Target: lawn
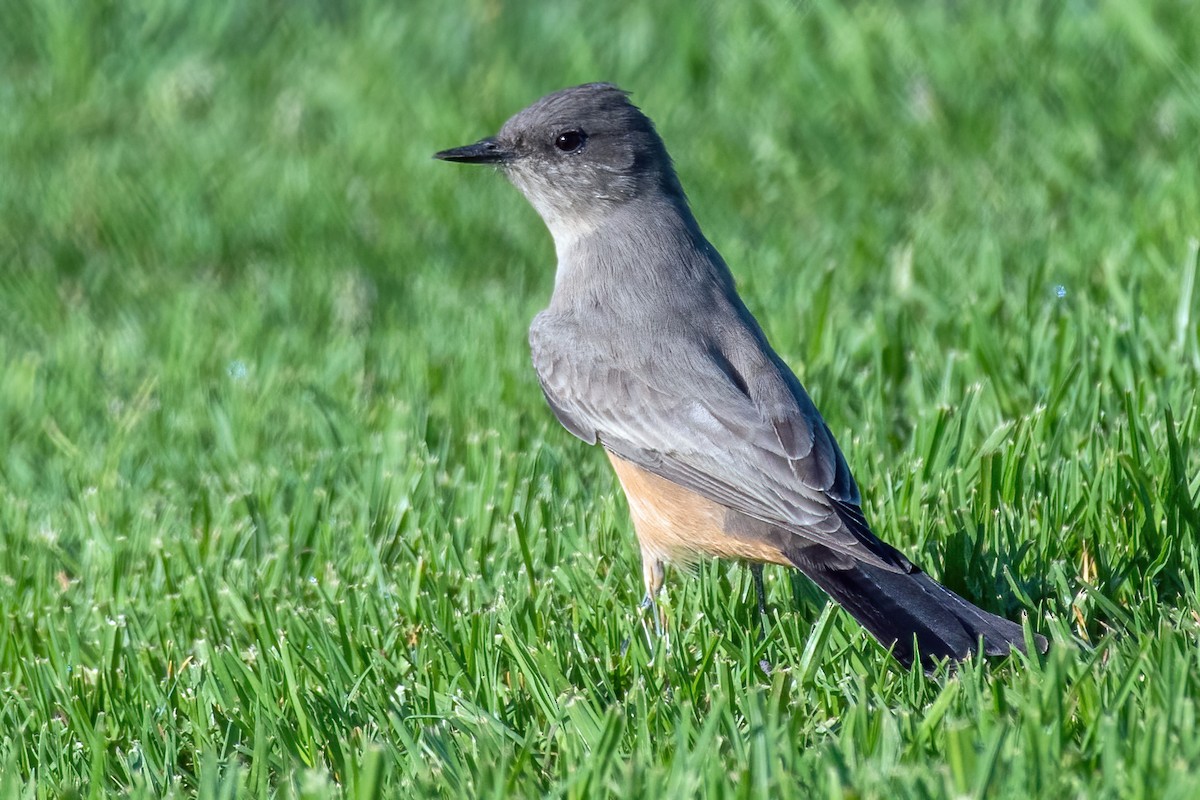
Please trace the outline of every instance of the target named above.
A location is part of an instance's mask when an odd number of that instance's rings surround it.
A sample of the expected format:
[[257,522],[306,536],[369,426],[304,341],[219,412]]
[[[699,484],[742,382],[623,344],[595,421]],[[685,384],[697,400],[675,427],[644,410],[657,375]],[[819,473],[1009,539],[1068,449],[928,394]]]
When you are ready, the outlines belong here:
[[[371,797],[1192,798],[1200,795],[1200,413],[1200,258],[1200,5],[1179,0],[1035,3],[658,2],[459,3],[4,0],[0,19],[0,796],[31,797]],[[875,530],[959,593],[1052,639],[1048,655],[969,663],[954,675],[906,672],[803,578],[768,567],[769,621],[761,638],[747,570],[721,562],[667,576],[670,647],[645,637],[639,555],[623,497],[602,453],[569,436],[546,408],[529,361],[525,330],[553,288],[554,248],[537,215],[499,175],[432,161],[433,151],[477,140],[544,92],[593,79],[618,82],[659,125],[699,218],[776,347],[805,383],[848,455]]]

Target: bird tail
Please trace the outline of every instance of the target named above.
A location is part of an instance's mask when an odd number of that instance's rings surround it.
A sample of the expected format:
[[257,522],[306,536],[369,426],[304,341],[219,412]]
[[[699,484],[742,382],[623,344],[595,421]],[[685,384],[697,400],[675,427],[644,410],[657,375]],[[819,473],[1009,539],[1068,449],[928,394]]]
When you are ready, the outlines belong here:
[[[1013,649],[1026,652],[1024,633],[1020,625],[980,609],[936,582],[914,565],[905,563],[909,571],[894,571],[852,560],[821,547],[806,547],[800,552],[786,554],[795,565],[844,608],[885,647],[890,647],[895,658],[908,669],[918,657],[927,672],[939,661],[947,658],[959,662],[977,651],[982,638],[984,654],[992,656],[1006,655]],[[1048,643],[1044,637],[1035,634],[1035,646],[1039,652],[1045,652]]]

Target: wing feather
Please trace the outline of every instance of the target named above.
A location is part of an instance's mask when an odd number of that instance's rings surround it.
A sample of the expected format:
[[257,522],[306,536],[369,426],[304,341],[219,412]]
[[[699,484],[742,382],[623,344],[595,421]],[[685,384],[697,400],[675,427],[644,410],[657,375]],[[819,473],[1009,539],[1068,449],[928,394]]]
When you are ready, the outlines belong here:
[[616,455],[732,509],[868,563],[890,570],[907,571],[908,561],[872,534],[861,515],[859,493],[837,443],[798,380],[764,342],[703,342],[694,337],[665,338],[650,344],[642,362],[622,367],[621,359],[605,349],[605,337],[581,337],[572,327],[557,325],[544,314],[535,320],[530,339],[539,380],[550,407],[564,427],[585,442],[601,444]]

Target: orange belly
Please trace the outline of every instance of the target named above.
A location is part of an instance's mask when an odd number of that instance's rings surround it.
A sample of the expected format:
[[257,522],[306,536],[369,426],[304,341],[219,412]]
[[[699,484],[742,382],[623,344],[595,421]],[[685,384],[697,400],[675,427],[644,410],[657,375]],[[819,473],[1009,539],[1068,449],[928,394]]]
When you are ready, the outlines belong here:
[[727,508],[619,457],[609,452],[609,458],[625,493],[644,558],[648,556],[670,562],[688,564],[707,556],[786,565],[791,565],[778,548],[763,540],[732,535],[726,528]]

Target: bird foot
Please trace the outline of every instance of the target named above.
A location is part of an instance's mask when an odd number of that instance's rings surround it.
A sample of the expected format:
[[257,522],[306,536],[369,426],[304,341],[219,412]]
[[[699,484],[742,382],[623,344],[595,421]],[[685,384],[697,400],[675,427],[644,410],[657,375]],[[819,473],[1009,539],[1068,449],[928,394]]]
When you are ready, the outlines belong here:
[[665,652],[670,654],[670,641],[665,610],[660,605],[651,595],[647,594],[638,608],[643,612],[649,612],[653,619],[653,637],[644,613],[640,617],[648,648],[651,653],[655,652],[655,643],[661,640]]

